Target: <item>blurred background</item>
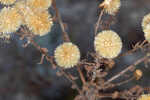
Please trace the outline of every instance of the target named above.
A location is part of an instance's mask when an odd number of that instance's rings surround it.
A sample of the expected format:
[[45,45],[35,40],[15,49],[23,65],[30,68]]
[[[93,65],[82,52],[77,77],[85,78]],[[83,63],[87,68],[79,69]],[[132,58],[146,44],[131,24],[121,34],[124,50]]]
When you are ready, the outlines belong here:
[[[71,89],[70,85],[71,85],[69,81],[65,78],[56,76],[57,69],[53,70],[48,62],[44,61],[44,64],[40,65],[38,64],[41,56],[40,52],[35,49],[31,44],[26,49],[21,46],[27,41],[20,41],[18,36],[12,35],[10,40],[8,41],[0,39],[0,100],[72,100],[77,93],[76,91]],[[64,22],[67,26],[67,32],[68,32],[72,42],[79,46],[80,50],[82,54],[82,58],[84,58],[88,52],[94,52],[93,46],[94,34],[94,27],[96,22],[98,18],[98,14],[100,11],[97,6],[104,0],[57,0],[57,6]],[[106,14],[102,17],[104,25],[107,24],[107,20],[112,19],[110,27],[106,27],[100,28],[99,33],[103,29],[111,29],[115,31],[119,34],[122,39],[123,43],[123,48],[122,53],[128,50],[132,49],[132,45],[133,45],[139,41],[144,41],[144,33],[142,32],[141,23],[144,15],[150,13],[150,0],[121,0],[121,7],[119,11],[116,16],[110,16]],[[52,55],[56,47],[62,42],[61,31],[59,24],[55,23],[53,27],[51,32],[45,36],[36,38],[35,41],[43,47],[49,48],[50,55]],[[118,72],[122,70],[126,67],[131,64],[139,58],[143,56],[143,54],[139,52],[134,53],[134,54],[117,59],[115,59],[117,65],[113,68],[108,77],[110,77]],[[137,81],[133,81],[128,84],[118,87],[118,91],[125,88],[129,88],[134,85],[138,84],[142,86],[150,86],[150,79],[149,81],[150,73],[150,68],[145,68],[143,64],[136,66],[144,71],[144,76],[141,80]],[[77,76],[78,74],[74,68],[67,70]],[[52,7],[48,10],[53,14],[54,14]]]

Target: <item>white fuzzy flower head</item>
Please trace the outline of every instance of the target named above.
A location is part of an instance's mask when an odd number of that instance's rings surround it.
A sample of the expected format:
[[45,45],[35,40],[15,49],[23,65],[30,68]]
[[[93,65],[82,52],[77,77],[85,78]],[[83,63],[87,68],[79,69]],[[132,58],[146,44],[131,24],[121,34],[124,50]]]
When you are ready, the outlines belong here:
[[104,1],[101,5],[100,3],[100,7],[104,7],[104,11],[109,14],[111,15],[115,15],[118,11],[121,5],[120,0],[104,0]]
[[118,56],[121,51],[122,47],[122,42],[118,34],[111,30],[107,30],[100,32],[95,38],[94,44],[96,52],[98,52],[96,53],[100,55],[98,56],[101,56],[105,58],[114,58]]
[[80,52],[77,46],[71,43],[72,42],[67,42],[65,43],[64,43],[57,47],[54,54],[55,60],[57,64],[61,67],[65,68],[69,68],[73,67],[78,64],[78,63],[80,59]]
[[4,7],[0,12],[0,32],[5,33],[11,33],[17,31],[17,30],[20,26],[22,22],[22,18],[20,14],[19,14],[17,9],[8,7],[9,8]]

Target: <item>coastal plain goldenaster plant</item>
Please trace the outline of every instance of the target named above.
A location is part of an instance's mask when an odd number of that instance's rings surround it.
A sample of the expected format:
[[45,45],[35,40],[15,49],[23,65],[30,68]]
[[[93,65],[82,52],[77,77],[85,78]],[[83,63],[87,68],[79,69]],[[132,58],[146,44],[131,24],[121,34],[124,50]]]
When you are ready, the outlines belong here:
[[64,43],[57,47],[54,54],[55,60],[57,64],[61,67],[66,68],[70,68],[78,64],[78,63],[80,59],[80,52],[77,46],[71,43],[71,42],[68,42]]
[[104,7],[104,11],[109,14],[111,15],[115,15],[118,11],[121,5],[120,0],[104,0],[104,1],[101,5],[100,3],[100,7]]
[[51,16],[48,12],[47,10],[43,10],[45,11],[40,11],[36,12],[32,11],[34,12],[29,12],[31,13],[27,15],[25,19],[25,22],[30,31],[35,35],[44,36],[45,35],[50,31],[53,24]]
[[141,95],[138,99],[139,100],[150,100],[150,94],[145,94]]
[[6,5],[10,5],[16,2],[16,0],[0,0],[0,3]]
[[1,10],[0,15],[0,32],[5,33],[9,33],[16,32],[19,28],[22,22],[22,18],[20,14],[19,14],[17,9],[9,7],[5,7]]
[[99,55],[100,56],[104,57],[105,58],[114,58],[118,56],[121,51],[122,47],[122,42],[118,34],[115,32],[111,30],[105,30],[101,32],[95,37],[94,46],[95,46],[95,50]]

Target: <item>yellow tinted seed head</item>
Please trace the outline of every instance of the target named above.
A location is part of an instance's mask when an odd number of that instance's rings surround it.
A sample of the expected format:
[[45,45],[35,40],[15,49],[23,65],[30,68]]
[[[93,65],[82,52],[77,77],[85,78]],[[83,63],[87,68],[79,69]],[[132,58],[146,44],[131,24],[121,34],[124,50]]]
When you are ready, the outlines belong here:
[[147,41],[150,42],[150,25],[149,23],[143,31],[144,31],[144,36]]
[[78,64],[78,63],[80,59],[80,52],[77,46],[69,42],[65,43],[64,43],[56,48],[54,55],[56,63],[61,67],[66,68],[70,68]]
[[145,38],[147,40],[150,42],[150,14],[146,14],[148,15],[145,15],[142,22],[142,26]]
[[8,7],[8,8],[5,7],[1,10],[0,15],[0,32],[7,33],[9,33],[17,31],[17,30],[20,26],[22,22],[22,18],[20,14],[19,14],[17,9]]
[[145,30],[148,24],[150,24],[150,13],[146,15],[145,15],[142,21],[142,25],[143,31]]
[[120,0],[104,0],[104,1],[101,5],[100,3],[100,7],[104,7],[105,12],[111,15],[115,15],[118,11],[121,5]]
[[25,24],[25,19],[28,14],[32,13],[32,10],[27,6],[25,1],[19,1],[15,3],[14,8],[18,9],[18,11],[22,17],[22,24]]
[[119,36],[114,31],[108,30],[107,30],[100,32],[95,38],[95,39],[94,43],[96,52],[101,56],[105,58],[114,58],[118,56],[121,51],[122,47],[122,42]]
[[27,15],[25,21],[27,26],[34,35],[44,36],[45,35],[50,31],[53,24],[51,16],[48,12],[49,11],[44,10],[46,11],[33,12]]
[[37,9],[47,9],[51,6],[52,2],[52,0],[27,0],[27,5],[32,8]]

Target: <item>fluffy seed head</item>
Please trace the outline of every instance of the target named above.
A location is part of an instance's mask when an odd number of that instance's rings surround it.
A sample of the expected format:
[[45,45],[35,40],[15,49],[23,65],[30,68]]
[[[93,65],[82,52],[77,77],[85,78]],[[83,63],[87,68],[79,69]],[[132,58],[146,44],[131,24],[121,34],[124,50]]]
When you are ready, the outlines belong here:
[[142,21],[142,26],[145,38],[147,40],[150,42],[150,13],[146,15],[145,15]]
[[47,9],[51,6],[52,2],[52,0],[27,0],[27,5],[30,7],[34,8]]
[[138,99],[139,100],[150,100],[150,94],[145,94],[141,95]]
[[80,52],[77,46],[69,42],[65,42],[67,43],[64,43],[56,48],[54,55],[56,63],[61,67],[66,68],[70,68],[76,65],[77,65],[78,61],[79,63],[80,57]]
[[28,14],[32,13],[32,10],[27,6],[25,1],[19,1],[15,3],[14,8],[18,9],[19,14],[22,16],[22,24],[25,24],[25,19]]
[[50,31],[53,24],[51,16],[48,12],[49,11],[43,10],[45,11],[39,11],[34,13],[34,12],[31,13],[27,15],[25,20],[27,27],[31,30],[34,35],[44,36],[45,35]]
[[1,10],[0,15],[0,32],[7,33],[9,33],[17,31],[17,30],[20,26],[22,21],[22,18],[20,14],[19,14],[17,9],[8,7],[8,8],[5,7]]
[[110,14],[111,15],[115,15],[118,11],[121,5],[120,0],[104,0],[104,1],[101,5],[100,3],[100,7],[103,6],[106,13]]
[[95,38],[95,39],[94,43],[96,52],[101,56],[105,58],[114,58],[118,56],[121,51],[122,47],[122,42],[119,36],[118,35],[118,34],[111,30],[107,30],[100,32]]
[[147,41],[150,42],[150,24],[148,24],[143,31],[144,31],[144,36]]
[[145,30],[148,24],[150,24],[150,13],[146,15],[145,15],[142,21],[142,25],[143,31]]
[[30,8],[27,6],[25,1],[19,1],[15,3],[14,8],[18,9],[21,14],[23,15],[27,15],[27,12],[29,12]]
[[1,3],[5,5],[10,5],[14,3],[15,2],[17,1],[15,0],[0,0],[0,4]]

